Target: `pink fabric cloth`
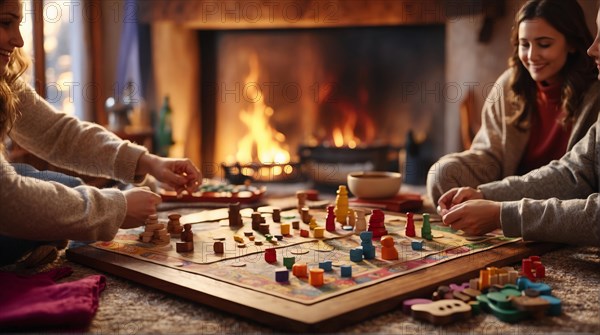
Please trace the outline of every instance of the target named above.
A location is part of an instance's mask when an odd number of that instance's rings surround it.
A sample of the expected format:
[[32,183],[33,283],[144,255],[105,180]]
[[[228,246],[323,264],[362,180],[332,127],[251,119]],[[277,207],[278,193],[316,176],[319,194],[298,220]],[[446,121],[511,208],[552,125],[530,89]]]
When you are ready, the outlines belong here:
[[94,275],[75,281],[56,284],[55,280],[66,277],[74,271],[68,267],[62,267],[45,272],[27,276],[8,272],[0,272],[0,328],[10,328],[29,329],[55,327],[63,329],[81,328],[89,325],[98,307],[99,294],[103,291],[106,285],[106,278],[101,275]]

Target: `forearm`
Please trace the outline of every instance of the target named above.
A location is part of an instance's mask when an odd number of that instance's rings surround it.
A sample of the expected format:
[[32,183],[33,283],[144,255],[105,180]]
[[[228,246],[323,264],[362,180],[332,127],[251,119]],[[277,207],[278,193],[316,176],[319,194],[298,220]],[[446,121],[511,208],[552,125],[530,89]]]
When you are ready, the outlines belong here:
[[114,189],[108,189],[100,190],[92,187],[84,186],[69,188],[58,183],[42,181],[37,179],[19,176],[6,161],[2,160],[0,175],[1,190],[0,197],[0,234],[7,236],[37,240],[71,239],[88,240],[109,240],[113,238],[125,218],[127,205],[121,191]]
[[500,220],[504,234],[509,237],[521,236],[526,240],[531,240],[582,245],[600,246],[600,198],[597,192],[584,199],[578,199],[562,201],[558,199],[538,200],[524,199],[520,201],[506,202],[502,203],[501,216]]

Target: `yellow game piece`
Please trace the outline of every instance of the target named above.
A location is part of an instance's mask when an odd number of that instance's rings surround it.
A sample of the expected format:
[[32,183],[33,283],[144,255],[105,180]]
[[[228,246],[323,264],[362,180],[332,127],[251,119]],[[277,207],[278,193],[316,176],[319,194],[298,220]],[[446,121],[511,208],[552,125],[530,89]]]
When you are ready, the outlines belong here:
[[335,211],[336,221],[342,224],[342,225],[346,225],[346,220],[348,213],[349,205],[348,196],[348,192],[345,185],[340,185],[338,189],[336,198],[335,203]]
[[310,230],[314,230],[318,225],[315,218],[313,217],[310,218],[309,228]]
[[316,238],[322,238],[324,237],[324,233],[325,229],[324,227],[315,227],[314,229],[313,236]]
[[233,237],[235,242],[240,243],[244,243],[244,238],[242,236],[238,235],[234,235],[234,237]]
[[281,231],[281,235],[289,235],[291,230],[291,224],[287,223],[282,223],[280,227]]

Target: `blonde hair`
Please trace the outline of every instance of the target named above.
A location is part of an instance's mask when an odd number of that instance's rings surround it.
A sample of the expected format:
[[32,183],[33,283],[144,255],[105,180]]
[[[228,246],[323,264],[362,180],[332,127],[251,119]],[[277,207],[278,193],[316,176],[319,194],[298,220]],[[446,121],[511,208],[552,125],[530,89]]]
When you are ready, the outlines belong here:
[[29,59],[21,48],[14,49],[14,51],[4,73],[0,78],[0,153],[4,148],[4,142],[19,115],[19,111],[17,106],[19,102],[18,92],[26,86],[23,81],[19,79],[29,66]]

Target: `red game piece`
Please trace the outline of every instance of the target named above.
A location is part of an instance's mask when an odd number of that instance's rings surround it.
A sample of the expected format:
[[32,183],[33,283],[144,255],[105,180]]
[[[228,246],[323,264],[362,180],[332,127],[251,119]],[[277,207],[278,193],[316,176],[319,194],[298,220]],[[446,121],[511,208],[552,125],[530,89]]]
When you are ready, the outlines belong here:
[[407,212],[406,215],[406,221],[405,236],[410,237],[415,237],[416,235],[415,227],[414,222],[413,213],[411,212]]
[[372,231],[374,239],[388,234],[384,224],[385,217],[383,211],[377,209],[373,209],[369,221],[368,231]]
[[274,248],[268,248],[266,249],[265,250],[265,259],[267,263],[273,263],[277,261],[276,256],[276,249]]
[[335,207],[331,205],[327,207],[326,225],[325,228],[326,230],[332,232],[330,231],[335,231],[335,217],[334,211]]

